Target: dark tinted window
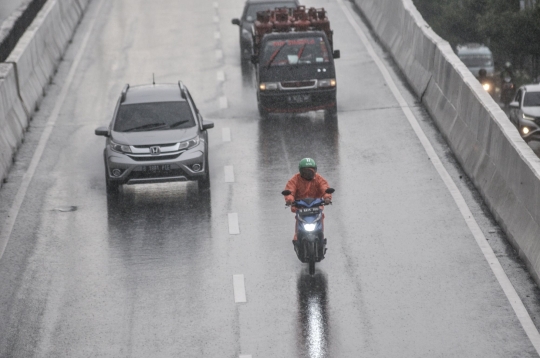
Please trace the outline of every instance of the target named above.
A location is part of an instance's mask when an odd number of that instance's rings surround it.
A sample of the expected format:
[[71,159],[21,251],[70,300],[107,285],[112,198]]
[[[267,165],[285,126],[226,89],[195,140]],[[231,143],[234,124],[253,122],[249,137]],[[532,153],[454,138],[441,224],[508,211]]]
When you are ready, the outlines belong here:
[[121,105],[119,109],[114,127],[114,131],[121,132],[131,132],[153,130],[162,130],[186,128],[195,126],[195,122],[193,118],[192,112],[187,102],[159,102],[149,103],[127,104]]
[[524,98],[523,107],[527,107],[540,106],[540,92],[526,92]]
[[255,21],[256,17],[256,13],[260,11],[273,10],[278,7],[283,8],[281,7],[295,8],[298,6],[293,2],[289,2],[285,3],[279,2],[280,3],[264,4],[253,4],[249,6],[246,13],[246,17],[244,20],[252,22]]
[[323,37],[309,37],[307,38],[300,38],[285,40],[272,40],[265,43],[261,65],[271,67],[275,66],[298,65],[320,63],[327,63],[330,61],[329,56],[329,52]]
[[493,62],[492,57],[491,55],[461,55],[459,56],[463,63],[468,67],[489,67],[493,66]]

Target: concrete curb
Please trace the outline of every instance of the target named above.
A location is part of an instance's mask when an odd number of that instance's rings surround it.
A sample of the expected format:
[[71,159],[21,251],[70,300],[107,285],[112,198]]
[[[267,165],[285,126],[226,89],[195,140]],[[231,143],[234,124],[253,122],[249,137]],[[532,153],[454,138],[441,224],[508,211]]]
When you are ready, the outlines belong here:
[[416,9],[411,0],[355,0],[381,41],[391,53],[411,86],[426,107],[460,163],[479,191],[497,220],[527,265],[536,282],[540,285],[540,204],[540,160],[521,138],[518,132],[498,105],[482,88],[476,79],[457,57],[448,43],[435,34]]
[[39,12],[4,63],[0,64],[0,179],[6,178],[16,151],[23,138],[25,130],[31,117],[43,98],[47,87],[51,81],[78,24],[90,0],[49,0]]

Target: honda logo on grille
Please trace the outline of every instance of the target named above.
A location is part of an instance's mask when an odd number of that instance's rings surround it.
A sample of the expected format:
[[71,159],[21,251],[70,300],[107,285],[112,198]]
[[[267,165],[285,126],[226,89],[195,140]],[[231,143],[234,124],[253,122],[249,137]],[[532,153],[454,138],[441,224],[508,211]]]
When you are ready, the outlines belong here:
[[152,155],[156,155],[160,154],[160,147],[158,146],[152,146],[154,147],[150,147],[150,152]]

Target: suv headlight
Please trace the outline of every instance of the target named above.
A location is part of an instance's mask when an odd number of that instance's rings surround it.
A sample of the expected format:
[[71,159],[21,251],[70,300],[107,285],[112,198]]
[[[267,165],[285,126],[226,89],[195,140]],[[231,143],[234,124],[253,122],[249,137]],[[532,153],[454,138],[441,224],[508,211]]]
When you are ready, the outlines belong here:
[[198,145],[200,142],[200,137],[198,136],[195,137],[187,141],[181,142],[179,148],[180,149],[188,149]]
[[278,88],[278,83],[275,83],[272,82],[268,83],[262,83],[259,85],[259,89],[262,91],[269,90],[277,90]]
[[322,79],[318,80],[318,87],[320,88],[335,87],[337,82],[336,81],[335,79]]
[[132,152],[130,147],[129,145],[119,144],[112,141],[111,140],[110,145],[111,149],[118,152],[125,153],[130,153]]

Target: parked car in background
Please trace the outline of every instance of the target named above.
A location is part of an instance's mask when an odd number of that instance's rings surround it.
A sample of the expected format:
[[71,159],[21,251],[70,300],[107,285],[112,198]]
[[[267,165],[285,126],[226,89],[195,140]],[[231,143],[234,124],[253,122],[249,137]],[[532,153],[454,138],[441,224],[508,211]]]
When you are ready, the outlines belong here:
[[146,85],[131,87],[127,84],[121,93],[111,122],[108,127],[100,127],[95,130],[95,135],[107,137],[104,153],[105,174],[107,193],[115,193],[124,184],[139,184],[181,181],[198,181],[199,190],[209,189],[210,183],[208,157],[208,140],[207,129],[214,128],[214,123],[203,120],[187,88],[180,82],[176,84]]
[[247,64],[250,61],[253,49],[253,24],[256,19],[256,15],[258,11],[272,10],[276,8],[281,8],[285,7],[292,8],[296,8],[299,4],[299,0],[247,0],[245,3],[243,12],[241,18],[232,19],[232,24],[239,26],[241,58],[242,62]]
[[510,119],[518,129],[522,137],[525,141],[540,140],[540,84],[531,84],[529,85],[525,85],[519,88],[514,99],[510,104]]
[[484,45],[480,44],[476,44],[472,43],[472,44],[457,45],[457,55],[475,77],[479,77],[480,70],[486,70],[486,77],[493,77],[494,73],[494,62],[492,53],[488,47]]

